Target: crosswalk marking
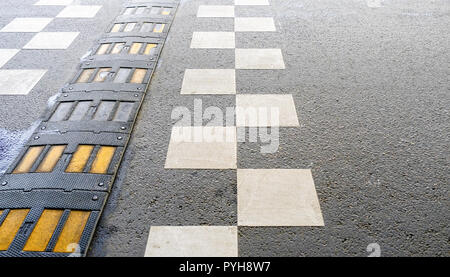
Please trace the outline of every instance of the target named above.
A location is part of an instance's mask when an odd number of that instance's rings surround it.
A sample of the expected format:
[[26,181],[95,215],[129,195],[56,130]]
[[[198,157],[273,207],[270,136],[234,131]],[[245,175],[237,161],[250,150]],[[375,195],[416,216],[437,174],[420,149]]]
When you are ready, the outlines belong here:
[[22,48],[27,49],[66,49],[69,47],[79,34],[79,32],[39,32]]
[[20,49],[0,49],[0,68],[4,65],[20,51]]
[[230,5],[200,5],[198,10],[197,17],[234,17],[235,13],[234,6]]
[[235,169],[237,166],[237,150],[236,127],[206,126],[188,126],[184,127],[178,126],[173,126],[170,141],[167,153],[165,168],[217,169]]
[[103,6],[95,5],[71,5],[66,7],[55,17],[60,18],[90,18],[94,17],[101,8]]
[[223,48],[235,48],[235,32],[194,32],[192,38],[191,44],[190,48],[214,48],[218,49]]
[[236,69],[285,69],[285,66],[282,54],[281,49],[235,49],[235,55]]
[[237,169],[237,175],[238,197],[238,226],[322,226],[324,225],[322,216],[311,171],[306,169]]
[[236,90],[235,69],[186,69],[185,72],[181,92],[181,94],[236,94]]
[[269,17],[236,17],[235,20],[235,32],[272,32],[276,31],[276,29],[273,18]]
[[43,30],[53,19],[54,18],[39,18],[35,17],[37,18],[16,18],[14,19],[8,24],[0,30],[0,32],[39,32]]
[[24,95],[28,94],[31,90],[43,76],[47,70],[33,70],[0,70],[0,95]]
[[287,127],[298,127],[299,125],[298,119],[292,95],[255,94],[240,94],[236,96],[236,124],[239,128],[240,126],[253,127],[274,127],[278,126]]
[[237,257],[238,253],[237,226],[151,226],[148,241],[145,253],[145,257]]

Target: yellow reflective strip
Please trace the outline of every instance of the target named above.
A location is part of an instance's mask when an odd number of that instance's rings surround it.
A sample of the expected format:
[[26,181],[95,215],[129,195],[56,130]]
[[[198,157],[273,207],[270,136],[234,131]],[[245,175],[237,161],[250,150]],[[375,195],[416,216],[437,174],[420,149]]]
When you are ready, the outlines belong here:
[[112,43],[104,43],[106,44],[101,44],[101,45],[98,49],[96,54],[99,55],[104,55],[107,51],[111,44]]
[[97,73],[93,81],[94,82],[104,82],[107,76],[107,72],[108,72],[113,68],[100,68]]
[[46,248],[55,230],[63,212],[63,210],[44,210],[37,223],[30,236],[29,237],[27,242],[23,250],[26,251],[45,251]]
[[117,54],[121,52],[125,43],[116,43],[113,48],[111,52],[111,54]]
[[40,154],[44,148],[44,146],[31,146],[27,151],[18,166],[14,169],[13,173],[17,174],[20,173],[28,173],[31,168]]
[[52,171],[59,160],[66,146],[67,145],[54,145],[56,146],[52,146],[41,163],[36,171],[37,172],[50,172]]
[[128,53],[133,54],[138,54],[140,49],[141,49],[143,43],[133,43],[130,49],[130,52]]
[[142,83],[144,79],[147,72],[147,69],[139,69],[139,68],[134,71],[132,78],[130,82],[133,83]]
[[158,33],[159,33],[163,32],[165,25],[166,24],[156,24],[154,28],[153,32]]
[[79,145],[76,152],[74,154],[68,166],[65,171],[66,172],[77,173],[81,173],[85,167],[88,160],[94,147],[95,146],[89,145]]
[[10,210],[6,218],[0,227],[0,251],[4,251],[8,249],[13,240],[21,226],[27,215],[30,209],[16,209],[14,210]]
[[111,33],[114,32],[119,32],[121,28],[123,25],[122,23],[116,23],[118,24],[114,24],[113,28],[111,29]]
[[88,82],[91,76],[94,71],[94,69],[84,69],[80,76],[76,82],[79,83],[84,83]]
[[115,152],[116,147],[106,146],[102,146],[99,150],[93,163],[90,173],[101,174],[106,174],[110,163],[112,159]]
[[152,49],[156,47],[158,45],[154,44],[147,44],[146,48],[144,52],[145,55],[150,55]]
[[170,13],[170,9],[166,8],[164,9],[163,10],[161,14],[164,15],[169,15]]
[[90,211],[71,211],[61,233],[54,248],[53,252],[71,253],[75,251],[75,248],[70,245],[72,244],[78,244],[82,235],[84,229],[90,214]]

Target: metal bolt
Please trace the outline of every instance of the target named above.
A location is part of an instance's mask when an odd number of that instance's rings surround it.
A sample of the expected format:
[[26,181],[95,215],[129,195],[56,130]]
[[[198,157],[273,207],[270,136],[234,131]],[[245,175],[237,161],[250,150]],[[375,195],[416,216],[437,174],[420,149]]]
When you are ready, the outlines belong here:
[[98,196],[96,195],[94,195],[92,199],[93,201],[97,201],[98,200]]
[[1,183],[2,186],[6,186],[8,183],[9,182],[5,181]]
[[35,136],[34,139],[34,140],[38,140],[40,137],[39,136]]
[[41,130],[45,130],[46,128],[47,127],[43,126],[42,125]]
[[138,86],[137,90],[141,90],[143,88],[139,87]]
[[124,138],[120,136],[116,138],[119,140],[122,140]]
[[122,130],[126,130],[126,128],[127,127],[123,126],[119,128]]
[[138,94],[134,94],[135,97],[138,97]]
[[98,186],[103,187],[104,185],[104,183],[99,183]]

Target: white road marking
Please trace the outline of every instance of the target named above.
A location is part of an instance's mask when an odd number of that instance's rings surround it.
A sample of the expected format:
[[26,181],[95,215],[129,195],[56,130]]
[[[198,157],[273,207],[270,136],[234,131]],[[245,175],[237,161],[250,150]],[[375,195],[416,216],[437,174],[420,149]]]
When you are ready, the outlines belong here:
[[39,81],[43,76],[47,70],[0,70],[0,95],[27,95]]
[[238,239],[236,226],[151,226],[145,253],[145,257],[237,257],[238,253]]
[[323,226],[324,224],[316,191],[312,175],[310,169],[237,169],[237,176],[238,198],[238,226]]
[[235,18],[235,32],[272,32],[276,31],[276,29],[273,18],[269,17],[239,17]]
[[200,5],[198,10],[197,17],[234,17],[235,13],[234,6],[228,5]]
[[94,17],[97,13],[102,7],[103,6],[95,5],[72,5],[64,8],[56,17],[61,18],[90,18]]
[[0,68],[4,65],[21,50],[19,49],[0,49]]
[[285,67],[282,54],[280,49],[235,49],[235,59],[236,69],[284,69]]
[[23,48],[26,49],[67,49],[72,43],[79,34],[79,32],[40,32],[33,37]]
[[73,1],[74,0],[40,0],[33,5],[57,6],[58,5],[65,6],[70,5]]
[[269,5],[269,1],[267,0],[235,0],[235,5]]
[[190,47],[193,48],[214,48],[218,49],[225,48],[235,48],[235,32],[194,32],[193,35]]
[[373,8],[377,8],[382,7],[382,0],[366,0],[366,3],[368,7]]
[[[298,127],[299,124],[295,106],[292,95],[260,94],[238,94],[236,97],[236,125],[239,127],[243,126],[248,127],[273,127],[277,126],[286,127]],[[275,119],[271,117],[275,115]],[[262,115],[261,112],[265,112]]]
[[13,20],[7,25],[0,30],[0,32],[39,32],[43,30],[53,19],[54,18],[16,18]]
[[236,94],[236,90],[235,69],[186,69],[185,72],[181,92],[181,94]]
[[190,127],[173,126],[166,159],[165,168],[216,169],[235,169],[237,166],[237,150],[236,127],[223,127],[219,126],[215,127],[210,126],[206,127],[198,126]]

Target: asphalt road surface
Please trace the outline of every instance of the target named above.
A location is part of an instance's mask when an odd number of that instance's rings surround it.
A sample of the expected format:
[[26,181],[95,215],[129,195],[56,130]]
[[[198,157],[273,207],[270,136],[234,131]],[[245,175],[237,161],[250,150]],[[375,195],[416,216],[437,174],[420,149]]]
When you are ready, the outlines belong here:
[[[269,5],[235,5],[234,0],[182,0],[160,58],[117,178],[87,256],[145,256],[151,226],[237,226],[238,256],[369,256],[368,245],[378,245],[382,256],[449,256],[450,115],[450,2],[446,0],[427,1],[303,0],[269,0]],[[78,4],[103,6],[94,16],[89,18],[55,18],[65,6],[34,6],[35,0],[2,0],[0,4],[0,29],[17,17],[48,17],[53,19],[43,30],[47,32],[80,32],[68,48],[57,50],[40,50],[22,49],[36,33],[20,32],[0,32],[0,49],[20,49],[0,69],[38,69],[47,71],[26,95],[0,94],[0,171],[4,171],[43,113],[49,100],[74,74],[77,63],[121,9],[122,1],[82,0]],[[214,106],[225,113],[226,107],[235,107],[238,95],[263,95],[291,95],[294,105],[289,116],[296,113],[298,124],[279,127],[279,148],[273,153],[260,153],[264,142],[237,141],[235,165],[223,168],[167,168],[168,150],[173,126],[177,121],[171,114],[179,105],[194,112],[194,102],[201,100],[203,109]],[[239,215],[238,200],[244,199],[238,191],[238,172],[245,169],[310,169],[320,210],[314,215],[323,218],[323,226],[287,224],[267,224],[261,227],[245,223],[244,214]],[[235,94],[181,94],[186,69],[235,69]],[[285,68],[263,69],[241,69],[236,49],[280,49]],[[195,32],[226,32],[235,36],[233,46],[192,47]],[[273,18],[275,30],[259,31],[235,31],[235,19],[246,17]],[[200,5],[225,5],[234,7],[234,16],[216,17],[197,17]],[[283,210],[273,208],[270,215],[284,219]],[[282,194],[289,200],[289,191]]]

